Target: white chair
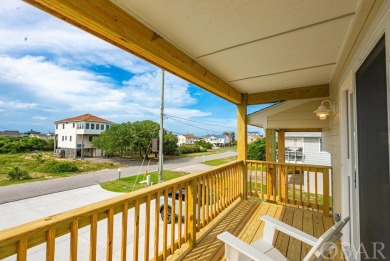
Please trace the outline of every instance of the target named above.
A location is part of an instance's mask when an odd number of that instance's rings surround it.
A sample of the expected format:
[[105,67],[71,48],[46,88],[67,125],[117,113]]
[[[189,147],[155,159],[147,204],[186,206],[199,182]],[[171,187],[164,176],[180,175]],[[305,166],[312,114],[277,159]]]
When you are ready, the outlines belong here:
[[265,222],[263,237],[249,245],[227,232],[220,233],[217,237],[225,243],[225,256],[228,261],[245,261],[249,260],[262,261],[277,261],[286,260],[288,259],[272,245],[273,243],[276,230],[280,231],[299,240],[312,246],[311,250],[310,250],[302,261],[322,260],[326,251],[331,250],[334,245],[333,243],[339,239],[342,235],[340,231],[349,220],[351,218],[347,217],[338,222],[321,236],[318,239],[280,221],[269,216],[264,216],[260,218]]

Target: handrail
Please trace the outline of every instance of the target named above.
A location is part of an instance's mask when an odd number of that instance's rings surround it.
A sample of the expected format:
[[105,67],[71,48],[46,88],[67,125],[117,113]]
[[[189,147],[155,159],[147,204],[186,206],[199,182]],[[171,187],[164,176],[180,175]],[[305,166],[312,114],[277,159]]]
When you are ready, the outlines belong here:
[[247,160],[248,188],[248,194],[254,196],[280,203],[303,207],[318,211],[322,211],[324,216],[328,216],[331,210],[330,185],[330,180],[331,166],[285,163],[266,161]]
[[[47,260],[55,260],[55,239],[63,235],[70,234],[70,256],[73,261],[77,259],[78,246],[77,242],[78,236],[78,231],[82,228],[90,225],[90,237],[89,260],[96,260],[97,225],[99,220],[107,220],[107,239],[106,260],[112,260],[113,252],[114,215],[122,212],[121,251],[121,260],[126,260],[127,252],[127,235],[128,227],[132,227],[128,222],[129,209],[134,209],[134,231],[133,260],[138,260],[142,243],[144,244],[143,255],[144,261],[152,258],[156,260],[165,259],[183,245],[187,244],[192,248],[196,243],[196,233],[212,221],[220,212],[231,204],[236,199],[243,196],[242,161],[234,161],[209,170],[188,175],[143,189],[125,194],[106,200],[31,222],[15,227],[0,231],[0,259],[16,254],[19,260],[26,260],[28,249],[46,242],[46,254]],[[166,218],[169,210],[168,199],[173,214],[177,206],[177,225],[174,217],[169,224],[167,218],[164,219],[161,232],[159,226],[160,221],[158,215],[161,210]],[[145,241],[141,243],[139,239],[141,207],[145,203]],[[151,227],[151,214],[155,210],[154,227]],[[158,247],[160,238],[162,238],[162,248]],[[178,199],[172,195],[177,193],[179,193]],[[155,201],[155,209],[150,205]],[[185,201],[181,193],[185,193]],[[149,237],[154,237],[154,243]]]

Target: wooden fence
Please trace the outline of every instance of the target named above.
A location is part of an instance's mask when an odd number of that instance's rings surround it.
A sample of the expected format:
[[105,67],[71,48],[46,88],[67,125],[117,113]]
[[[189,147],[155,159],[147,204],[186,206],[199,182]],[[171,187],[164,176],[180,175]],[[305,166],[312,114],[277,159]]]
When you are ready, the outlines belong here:
[[[164,260],[185,244],[190,248],[196,244],[197,233],[214,219],[222,211],[238,198],[243,197],[244,184],[243,161],[235,161],[209,171],[189,175],[100,202],[52,216],[9,229],[0,231],[0,259],[14,255],[18,261],[27,260],[29,249],[42,244],[46,250],[46,260],[56,260],[56,239],[62,237],[69,241],[69,259],[74,261],[78,259],[93,261],[97,259],[97,245],[99,233],[102,223],[105,227],[106,235],[105,260],[113,260],[114,232],[120,233],[120,242],[114,242],[120,245],[120,261],[129,259],[136,260]],[[89,227],[89,249],[80,249],[79,244],[80,237],[79,232],[83,227]],[[122,218],[120,224],[114,224],[118,217]],[[121,230],[115,230],[114,227],[120,226]],[[161,212],[164,217],[163,221],[160,216]],[[129,220],[133,220],[133,224],[129,224]],[[133,245],[131,249],[127,249],[129,245]],[[141,240],[140,232],[143,236],[143,240]],[[171,219],[167,218],[171,213]]]
[[311,165],[271,162],[247,160],[248,186],[248,195],[259,197],[271,201],[305,207],[314,210],[323,211],[324,216],[329,216],[331,203],[330,190],[330,173],[331,167]]

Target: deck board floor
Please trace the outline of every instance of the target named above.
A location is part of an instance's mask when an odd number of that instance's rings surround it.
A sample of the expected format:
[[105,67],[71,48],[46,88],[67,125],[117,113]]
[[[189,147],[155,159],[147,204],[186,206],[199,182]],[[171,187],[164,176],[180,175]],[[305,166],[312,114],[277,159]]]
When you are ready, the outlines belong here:
[[[262,215],[269,215],[309,234],[318,237],[334,224],[331,217],[323,217],[322,213],[279,205],[266,202],[260,202],[256,199],[251,198],[242,202],[227,216],[202,239],[195,248],[184,257],[183,260],[224,260],[224,246],[222,242],[215,237],[224,231],[228,231],[247,243],[250,243],[258,239],[262,236],[264,225],[260,218]],[[275,247],[291,261],[301,261],[310,249],[310,246],[283,233],[279,232],[275,238]],[[342,251],[337,251],[337,255],[329,260],[339,261],[343,259]],[[340,249],[340,242],[337,247]]]

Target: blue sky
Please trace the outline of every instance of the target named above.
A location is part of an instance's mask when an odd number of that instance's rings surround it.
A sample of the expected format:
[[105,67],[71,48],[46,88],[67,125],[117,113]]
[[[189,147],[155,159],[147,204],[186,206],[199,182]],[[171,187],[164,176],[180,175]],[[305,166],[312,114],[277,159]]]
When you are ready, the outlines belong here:
[[[33,129],[43,132],[54,131],[54,121],[87,113],[93,114],[117,123],[149,119],[158,122],[159,118],[161,75],[160,69],[97,38],[39,10],[19,0],[2,0],[0,13],[0,130],[9,129],[23,131]],[[166,119],[164,125],[165,129],[178,133],[191,133],[202,135],[211,132],[236,131],[236,106],[173,75],[165,73],[165,114],[174,116],[176,120]],[[262,106],[249,107],[248,112],[253,112]],[[249,130],[259,130],[254,127]]]

